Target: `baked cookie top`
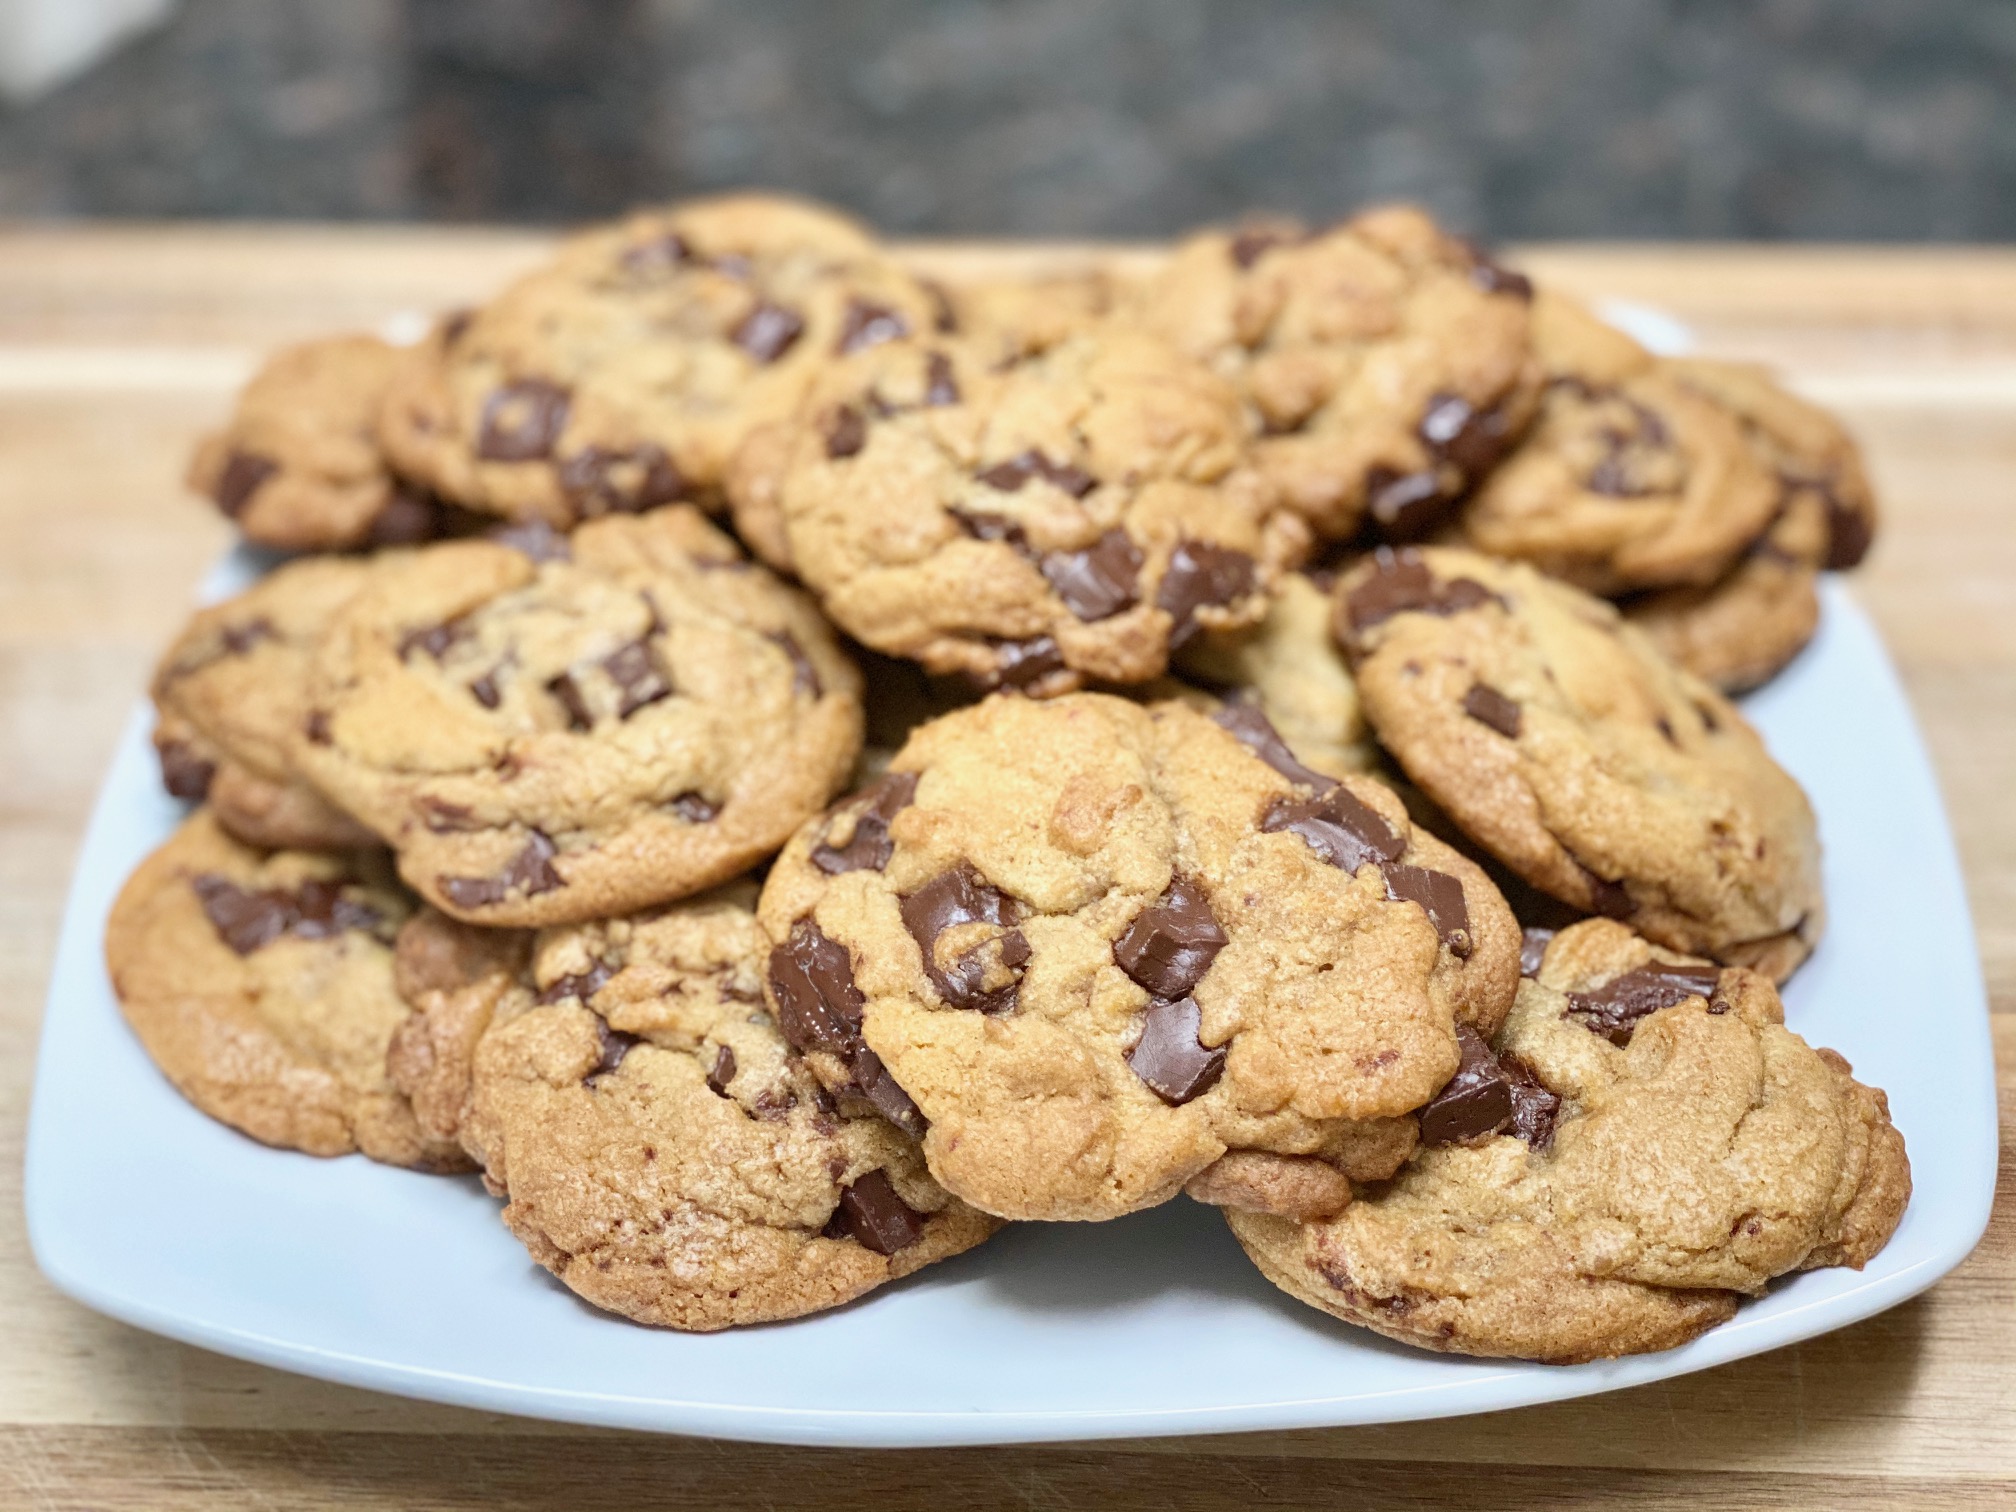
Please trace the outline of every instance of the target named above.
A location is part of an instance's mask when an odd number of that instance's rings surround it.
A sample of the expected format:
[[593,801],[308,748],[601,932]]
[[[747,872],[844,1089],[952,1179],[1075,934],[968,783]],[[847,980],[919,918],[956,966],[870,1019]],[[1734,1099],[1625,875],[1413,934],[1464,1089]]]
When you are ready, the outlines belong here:
[[228,425],[200,441],[189,466],[188,486],[213,500],[250,541],[276,549],[319,551],[413,542],[434,538],[445,531],[450,513],[420,490],[403,484],[390,473],[378,439],[378,415],[394,375],[406,358],[400,349],[368,335],[347,335],[286,346],[271,356],[240,394]]
[[401,470],[472,509],[561,525],[614,511],[638,511],[682,499],[712,500],[735,449],[751,429],[789,414],[813,375],[827,362],[891,339],[934,330],[941,308],[930,290],[883,255],[865,228],[831,211],[782,197],[741,195],[690,202],[577,235],[553,259],[467,318],[446,328],[427,356],[403,366],[382,411],[382,440]]
[[396,847],[402,875],[437,908],[477,923],[526,926],[611,915],[694,893],[742,871],[776,847],[847,779],[861,739],[860,677],[810,602],[749,562],[689,505],[594,521],[567,537],[444,542],[374,566],[368,583],[339,613],[316,654],[296,759],[314,781]]
[[296,770],[290,755],[306,711],[304,682],[315,642],[335,614],[365,583],[371,569],[360,559],[324,557],[284,563],[243,593],[197,612],[161,658],[150,687],[157,713],[153,736],[166,789],[177,798],[210,802],[217,821],[246,843],[270,848],[333,849],[376,844],[376,835],[320,795]]
[[1330,779],[1301,765],[1254,707],[1230,706],[1216,720],[1176,702],[1147,707],[1096,693],[1042,703],[1003,694],[919,729],[879,782],[800,831],[771,869],[759,908],[773,945],[766,982],[780,1028],[846,1106],[868,1106],[920,1136],[931,1171],[954,1194],[1003,1218],[1104,1219],[1164,1200],[1231,1149],[1324,1158],[1361,1177],[1388,1171],[1412,1140],[1404,1121],[1457,1067],[1457,1023],[1497,1024],[1516,982],[1517,925],[1478,869],[1412,825],[1391,793],[1365,778]]
[[330,1157],[358,1150],[388,1164],[443,1170],[465,1165],[459,1147],[426,1138],[384,1070],[388,1042],[408,1013],[393,987],[392,939],[412,903],[372,856],[259,851],[233,840],[201,809],[129,877],[106,923],[106,962],[125,1017],[158,1067],[201,1111],[265,1143]]
[[1272,558],[1300,548],[1299,531],[1281,537],[1264,483],[1240,467],[1246,438],[1236,393],[1208,370],[1143,332],[1112,330],[1073,338],[1003,370],[984,370],[973,351],[948,342],[890,345],[827,375],[808,402],[776,487],[777,530],[791,565],[838,625],[870,647],[987,685],[1050,695],[1092,679],[1134,684],[1160,675],[1174,646],[1205,627],[1257,620]]
[[1590,591],[1604,594],[1715,580],[1768,526],[1779,502],[1778,480],[1757,454],[1733,412],[1673,369],[1566,298],[1543,294],[1534,302],[1534,349],[1548,376],[1538,416],[1524,441],[1485,479],[1463,510],[1459,531],[1466,543],[1492,555],[1525,560]]
[[1732,1316],[1736,1299],[1789,1272],[1823,1266],[1862,1266],[1893,1233],[1910,1195],[1909,1163],[1882,1093],[1854,1081],[1844,1060],[1784,1029],[1781,1003],[1766,977],[1660,952],[1612,921],[1588,920],[1556,936],[1494,1043],[1466,1043],[1463,1069],[1421,1114],[1422,1144],[1399,1174],[1331,1218],[1307,1225],[1234,1210],[1233,1230],[1270,1278],[1301,1300],[1401,1341],[1452,1352],[1572,1362],[1671,1347]]
[[1328,537],[1349,537],[1365,522],[1385,540],[1414,539],[1434,528],[1517,438],[1530,416],[1539,380],[1527,337],[1531,284],[1443,231],[1417,209],[1395,207],[1368,211],[1320,232],[1292,222],[1255,223],[1235,232],[1204,232],[1183,242],[1137,304],[1135,317],[1230,378],[1256,413],[1261,432],[1254,456],[1290,506]]
[[1534,885],[1586,912],[1622,918],[1659,943],[1786,976],[1821,932],[1823,917],[1816,820],[1803,792],[1727,699],[1671,664],[1610,605],[1527,567],[1445,547],[1380,551],[1341,577],[1336,590],[1337,634],[1352,660],[1364,709],[1381,742],[1417,784],[1474,840]]
[[533,965],[535,1004],[494,1024],[477,1045],[464,1138],[507,1203],[503,1218],[539,1262],[589,1302],[643,1322],[697,1331],[794,1317],[831,1307],[982,1241],[998,1224],[948,1196],[927,1174],[914,1142],[878,1117],[842,1114],[782,1037],[763,1006],[761,981],[769,943],[753,912],[755,887],[745,884],[653,913],[549,931],[541,935]]

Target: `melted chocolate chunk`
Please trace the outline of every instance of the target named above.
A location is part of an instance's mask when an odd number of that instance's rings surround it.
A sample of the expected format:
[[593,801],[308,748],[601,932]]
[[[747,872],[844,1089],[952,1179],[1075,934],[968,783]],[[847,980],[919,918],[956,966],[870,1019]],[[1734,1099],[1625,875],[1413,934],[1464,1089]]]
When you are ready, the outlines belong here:
[[571,561],[571,547],[567,536],[541,519],[497,527],[485,533],[485,539],[517,551],[538,563]]
[[841,330],[835,350],[839,355],[848,355],[890,341],[900,339],[910,333],[907,320],[896,310],[851,296],[843,315]]
[[280,638],[271,621],[262,616],[240,625],[226,626],[221,633],[221,640],[227,654],[234,656],[248,655],[261,641],[276,640]]
[[674,796],[669,806],[686,822],[696,824],[712,822],[719,815],[720,807],[696,791],[690,791]]
[[1445,490],[1441,479],[1433,469],[1402,474],[1382,465],[1375,465],[1366,474],[1367,512],[1378,533],[1387,540],[1397,542],[1417,540],[1427,535],[1446,520],[1458,501],[1455,495]]
[[1628,919],[1635,909],[1628,890],[1622,882],[1605,879],[1583,865],[1582,870],[1590,890],[1590,909],[1594,914],[1613,919]]
[[729,1095],[727,1089],[737,1073],[737,1062],[732,1048],[724,1044],[719,1046],[713,1063],[706,1077],[706,1082],[710,1089],[718,1095],[725,1097]]
[[1457,394],[1438,393],[1431,398],[1417,429],[1422,439],[1437,457],[1451,463],[1471,480],[1498,464],[1512,443],[1507,416],[1501,409],[1478,410]]
[[535,896],[564,887],[565,881],[551,863],[558,853],[554,842],[541,831],[533,830],[522,848],[501,873],[490,877],[437,876],[437,885],[444,897],[459,908],[472,910],[492,906],[506,900],[515,892],[527,897]]
[[416,651],[422,652],[438,662],[443,659],[452,647],[463,637],[465,630],[459,623],[451,622],[404,632],[397,644],[401,660],[409,660]]
[[279,464],[268,458],[248,452],[235,451],[230,454],[213,489],[213,499],[228,517],[236,519],[263,484],[280,471]]
[[926,360],[926,385],[922,401],[924,407],[943,407],[959,404],[962,397],[950,359],[941,352],[930,352]]
[[1442,943],[1459,959],[1468,959],[1474,948],[1463,889],[1458,879],[1443,872],[1389,861],[1382,869],[1388,900],[1412,902],[1423,909]]
[[593,713],[581,684],[571,674],[561,673],[546,683],[546,690],[561,704],[567,715],[568,728],[575,731],[588,731],[593,725]]
[[886,1121],[914,1139],[921,1139],[928,1130],[928,1123],[915,1103],[889,1072],[875,1053],[861,1043],[848,1063],[855,1090]]
[[514,463],[548,458],[566,425],[572,399],[568,389],[541,379],[523,379],[499,387],[488,396],[482,410],[476,452],[481,460]]
[[618,689],[618,719],[626,719],[640,709],[671,696],[674,690],[672,680],[660,663],[654,650],[647,642],[640,640],[623,646],[606,658],[601,665]]
[[1170,638],[1171,650],[1182,648],[1199,631],[1194,615],[1202,608],[1226,606],[1253,592],[1257,574],[1253,558],[1242,552],[1203,542],[1182,541],[1176,546],[1158,589],[1155,606],[1170,614],[1173,622]]
[[[922,952],[924,971],[949,1007],[998,1014],[1014,1009],[1019,989],[1020,968],[1029,959],[1029,946],[1016,925],[1020,916],[1016,904],[968,864],[962,863],[899,900],[902,921]],[[1005,931],[964,951],[948,969],[940,965],[936,943],[946,931],[981,922]],[[992,964],[1009,970],[1010,981],[991,989],[985,986]]]
[[1027,689],[1066,666],[1061,650],[1053,637],[1045,635],[1022,641],[1006,641],[995,643],[997,662],[991,681],[993,686],[1012,689]]
[[593,961],[587,971],[562,976],[540,992],[537,999],[540,1004],[549,1005],[576,998],[586,1005],[597,991],[617,974],[619,968],[611,963],[598,958]]
[[914,772],[887,772],[859,796],[852,832],[846,844],[836,847],[823,840],[812,848],[809,859],[824,873],[837,875],[856,870],[884,870],[894,850],[888,828],[896,815],[913,802],[918,779]]
[[1111,947],[1114,960],[1128,976],[1156,998],[1175,1000],[1188,996],[1205,975],[1219,952],[1229,941],[1212,912],[1202,887],[1193,879],[1177,877],[1157,902],[1141,912]]
[[864,1173],[840,1194],[839,1203],[823,1232],[825,1237],[851,1239],[878,1255],[889,1256],[916,1243],[924,1234],[925,1218],[905,1204],[886,1175],[880,1169]]
[[1199,1039],[1202,1012],[1193,997],[1185,996],[1176,1000],[1157,999],[1150,1003],[1144,1015],[1141,1036],[1124,1057],[1135,1074],[1167,1104],[1180,1106],[1207,1092],[1221,1077],[1226,1057],[1226,1047],[1204,1047]]
[[559,485],[583,515],[592,516],[610,512],[640,512],[679,500],[687,490],[686,479],[662,448],[648,443],[627,451],[592,446],[565,459],[558,468]]
[[616,1072],[630,1051],[643,1041],[639,1036],[612,1028],[599,1015],[594,1019],[598,1042],[598,1058],[594,1065],[582,1078],[583,1086],[594,1089],[602,1079]]
[[1628,1045],[1639,1021],[1653,1013],[1695,996],[1711,998],[1721,975],[1718,967],[1658,963],[1632,969],[1590,993],[1569,992],[1567,1013],[1591,1031],[1621,1047]]
[[1074,616],[1087,623],[1106,619],[1138,601],[1138,574],[1144,555],[1125,531],[1116,529],[1106,532],[1092,547],[1077,551],[1054,551],[1044,554],[1039,565],[1043,575]]
[[1303,239],[1300,234],[1280,227],[1256,226],[1240,230],[1231,240],[1228,250],[1233,261],[1240,269],[1249,269],[1268,251],[1278,246],[1291,245]]
[[1256,757],[1292,782],[1321,792],[1336,785],[1335,780],[1302,764],[1294,755],[1255,699],[1237,698],[1222,705],[1212,717],[1215,722],[1230,733]]
[[1465,695],[1463,706],[1467,715],[1509,739],[1517,739],[1522,729],[1522,713],[1520,705],[1487,685],[1480,683],[1473,685]]
[[1561,1098],[1545,1086],[1528,1066],[1513,1055],[1500,1057],[1500,1066],[1509,1083],[1513,1106],[1509,1123],[1502,1131],[1525,1142],[1532,1150],[1542,1152],[1551,1147],[1560,1108]]
[[206,874],[193,878],[191,884],[208,919],[222,942],[243,957],[290,933],[305,939],[329,938],[350,930],[381,934],[388,922],[376,909],[344,897],[339,883],[312,880],[291,891],[283,889],[248,890],[221,876]]
[[793,632],[786,630],[766,633],[766,638],[777,644],[785,653],[793,668],[793,686],[795,694],[817,700],[823,695],[823,687],[816,668]]
[[839,460],[854,456],[864,449],[867,436],[866,420],[861,410],[851,405],[840,405],[829,414],[824,430],[824,445],[828,459]]
[[1501,266],[1482,253],[1478,253],[1470,275],[1472,283],[1484,292],[1494,294],[1509,294],[1523,301],[1531,302],[1533,294],[1532,280],[1525,275]]
[[1511,1080],[1486,1041],[1470,1025],[1458,1023],[1456,1032],[1461,1060],[1455,1074],[1419,1112],[1419,1136],[1424,1145],[1467,1143],[1495,1134],[1510,1122],[1515,1108]]
[[1375,554],[1375,571],[1351,591],[1345,609],[1351,628],[1358,633],[1403,612],[1423,612],[1447,617],[1491,602],[1504,602],[1475,579],[1459,578],[1445,584],[1436,579],[1425,561],[1415,550],[1380,548]]
[[1520,959],[1522,977],[1536,979],[1543,963],[1546,950],[1558,931],[1551,928],[1527,925],[1522,932]]
[[677,231],[668,231],[628,247],[620,256],[621,267],[632,273],[649,274],[666,271],[692,260],[694,255],[690,244]]
[[311,710],[304,720],[303,727],[305,736],[311,743],[325,747],[333,744],[329,712],[322,710]]
[[802,336],[805,326],[803,318],[795,311],[783,306],[764,301],[759,303],[732,329],[731,339],[757,362],[768,365],[781,358]]
[[1829,570],[1846,570],[1857,566],[1866,555],[1874,540],[1874,524],[1868,513],[1850,508],[1843,503],[1829,481],[1815,483],[1823,500],[1829,533],[1827,553],[1823,566]]
[[494,710],[501,705],[502,691],[498,678],[503,669],[501,665],[480,676],[469,684],[469,692],[485,709]]
[[826,935],[809,916],[794,923],[787,943],[774,948],[769,958],[768,981],[776,1004],[778,1028],[788,1042],[800,1052],[822,1051],[849,1060],[861,1046],[859,1030],[865,1000],[855,982],[848,949]]
[[164,789],[174,798],[200,802],[206,797],[216,771],[216,764],[199,756],[187,742],[169,741],[158,746],[158,755]]
[[1091,474],[1073,465],[1053,461],[1040,451],[1029,449],[977,473],[977,481],[1002,492],[1017,492],[1033,478],[1042,480],[1075,498],[1083,498],[1098,485]]
[[1396,862],[1406,849],[1403,840],[1378,813],[1338,784],[1310,799],[1278,797],[1269,807],[1260,827],[1267,833],[1288,832],[1297,835],[1328,863],[1352,874],[1368,862]]

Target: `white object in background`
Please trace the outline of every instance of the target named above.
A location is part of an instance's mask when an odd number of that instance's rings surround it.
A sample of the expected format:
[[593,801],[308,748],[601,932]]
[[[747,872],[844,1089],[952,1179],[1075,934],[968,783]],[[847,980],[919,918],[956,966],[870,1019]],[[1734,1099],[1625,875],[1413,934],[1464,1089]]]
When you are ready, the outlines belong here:
[[34,99],[83,72],[127,38],[166,19],[175,0],[0,0],[0,93],[16,103]]
[[1612,298],[1601,298],[1595,301],[1595,311],[1602,319],[1631,337],[1656,355],[1673,357],[1690,355],[1697,349],[1697,343],[1693,331],[1683,322],[1663,310],[1632,301]]

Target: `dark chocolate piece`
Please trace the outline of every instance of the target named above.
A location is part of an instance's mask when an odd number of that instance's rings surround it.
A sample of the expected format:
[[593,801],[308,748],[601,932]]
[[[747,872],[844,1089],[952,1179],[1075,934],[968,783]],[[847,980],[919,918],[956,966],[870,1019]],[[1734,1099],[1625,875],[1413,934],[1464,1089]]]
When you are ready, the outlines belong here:
[[1156,999],[1150,1003],[1144,1015],[1141,1036],[1124,1057],[1135,1074],[1167,1104],[1180,1106],[1207,1092],[1220,1079],[1226,1058],[1226,1047],[1206,1047],[1200,1042],[1201,1010],[1193,997],[1185,996],[1177,1000]]
[[1346,603],[1346,615],[1352,631],[1361,632],[1398,614],[1412,611],[1448,616],[1502,599],[1471,578],[1458,578],[1444,585],[1434,575],[1417,551],[1381,547],[1375,554],[1373,573],[1353,589]]
[[642,708],[671,696],[674,690],[672,681],[660,663],[654,650],[647,642],[640,640],[621,647],[601,662],[604,669],[619,691],[618,719],[625,719]]
[[682,474],[662,448],[648,443],[627,451],[592,446],[563,460],[557,469],[560,486],[582,515],[592,516],[610,512],[639,512],[674,502],[684,495],[688,486]]
[[905,1204],[886,1175],[879,1169],[866,1172],[840,1194],[839,1202],[823,1233],[828,1238],[850,1238],[878,1255],[889,1256],[916,1243],[924,1234],[925,1218]]
[[767,977],[775,1002],[778,1027],[787,1041],[801,1052],[822,1051],[848,1060],[861,1045],[859,1028],[865,1001],[855,981],[847,948],[825,935],[809,916],[795,922],[787,943],[772,949]]
[[918,779],[916,773],[891,771],[886,773],[851,802],[857,803],[852,833],[845,844],[836,848],[824,840],[813,846],[809,858],[823,872],[833,876],[861,869],[884,870],[895,846],[888,829],[895,816],[913,802]]
[[542,379],[530,378],[508,383],[494,390],[486,400],[481,413],[476,453],[481,460],[512,463],[539,460],[549,457],[565,427],[572,404],[569,390]]
[[900,339],[910,333],[907,320],[896,310],[851,296],[844,312],[836,349],[839,355],[849,355],[882,343]]
[[594,1089],[602,1079],[616,1072],[630,1051],[643,1041],[639,1036],[612,1028],[598,1014],[594,1020],[599,1044],[597,1063],[582,1077],[583,1086]]
[[783,630],[774,632],[765,632],[766,638],[777,644],[785,653],[793,666],[793,687],[796,694],[817,700],[823,695],[823,687],[816,668],[793,632]]
[[1279,797],[1269,807],[1260,827],[1268,833],[1287,832],[1297,835],[1328,863],[1353,874],[1367,862],[1396,862],[1405,851],[1405,842],[1379,814],[1338,784],[1312,798]]
[[304,939],[330,938],[351,929],[380,934],[388,922],[376,909],[344,897],[340,883],[312,880],[291,891],[283,889],[250,890],[215,874],[203,874],[190,880],[205,914],[221,940],[237,954],[246,956],[289,933]]
[[1509,739],[1517,739],[1522,729],[1522,710],[1518,703],[1485,684],[1473,684],[1465,695],[1463,707],[1467,715]]
[[1255,756],[1278,773],[1297,784],[1322,792],[1337,784],[1335,780],[1302,764],[1294,755],[1255,699],[1241,697],[1227,701],[1212,716],[1215,722],[1230,733]]
[[1472,1027],[1460,1023],[1455,1026],[1461,1060],[1454,1076],[1420,1109],[1419,1134],[1423,1145],[1466,1143],[1495,1134],[1510,1121],[1514,1108],[1511,1083],[1491,1048]]
[[696,824],[712,822],[719,815],[720,807],[697,791],[688,791],[674,796],[669,805],[685,822]]
[[1450,516],[1459,498],[1445,489],[1438,473],[1431,469],[1402,474],[1382,465],[1374,465],[1366,474],[1366,510],[1380,537],[1392,542],[1414,541],[1428,535]]
[[571,561],[571,548],[567,536],[542,520],[532,520],[497,527],[485,533],[484,538],[519,552],[537,563]]
[[[905,927],[920,947],[925,972],[949,1007],[995,1014],[1008,1012],[1016,1005],[1021,967],[1029,959],[1029,946],[1016,925],[1020,913],[1014,902],[964,862],[939,875],[899,901]],[[947,968],[941,966],[935,945],[944,932],[974,923],[986,923],[1005,932],[969,947]],[[1012,976],[1006,984],[990,989],[985,986],[992,963],[1008,969]]]
[[1085,623],[1106,619],[1137,602],[1139,572],[1144,554],[1124,530],[1115,529],[1105,532],[1093,546],[1079,551],[1054,551],[1044,554],[1039,565],[1043,575],[1073,615]]
[[824,430],[825,452],[829,459],[838,460],[854,456],[861,452],[865,446],[867,435],[866,419],[860,409],[851,405],[839,405],[828,415]]
[[784,306],[762,300],[732,330],[731,339],[757,362],[767,365],[778,360],[800,339],[806,324],[798,313]]
[[716,1056],[706,1078],[707,1086],[718,1095],[725,1097],[729,1095],[727,1089],[737,1073],[737,1062],[732,1048],[724,1044],[717,1047]]
[[1388,900],[1412,902],[1423,909],[1442,943],[1459,959],[1468,959],[1474,948],[1463,889],[1458,879],[1443,872],[1389,861],[1382,868]]
[[1115,961],[1128,976],[1155,997],[1172,1000],[1188,996],[1205,975],[1219,951],[1229,942],[1212,912],[1202,887],[1194,879],[1177,877],[1157,902],[1140,913],[1111,947]]
[[1227,606],[1255,590],[1256,568],[1253,558],[1245,553],[1208,543],[1187,541],[1178,542],[1157,590],[1156,606],[1170,614],[1173,622],[1170,637],[1171,650],[1182,648],[1199,631],[1195,616],[1201,608]]
[[538,1002],[548,1005],[576,998],[585,1006],[597,991],[618,972],[618,967],[599,958],[594,960],[586,971],[567,975],[556,980],[538,994]]
[[1694,997],[1712,998],[1720,976],[1720,967],[1657,963],[1632,969],[1592,992],[1568,992],[1566,1014],[1619,1047],[1628,1045],[1640,1021],[1655,1012]]
[[266,457],[242,451],[232,451],[213,489],[213,499],[228,517],[236,519],[262,485],[280,471],[278,463]]
[[977,481],[1003,492],[1017,492],[1032,478],[1041,479],[1075,498],[1082,498],[1098,486],[1091,474],[1073,465],[1054,461],[1040,451],[1029,449],[977,473]]
[[199,802],[206,797],[216,771],[216,764],[199,756],[187,742],[176,740],[163,742],[157,750],[164,788],[173,798]]
[[1043,635],[1024,641],[1004,641],[996,643],[997,665],[991,680],[995,686],[1012,689],[1026,689],[1066,666],[1061,650],[1053,637]]
[[531,830],[524,846],[499,875],[484,877],[439,876],[436,883],[444,896],[458,908],[474,910],[503,902],[515,892],[528,897],[555,890],[565,885],[565,880],[551,864],[558,852],[554,842],[541,831]]
[[942,407],[959,404],[962,398],[950,359],[942,353],[933,351],[926,356],[926,386],[923,397],[923,407]]
[[1522,977],[1537,978],[1543,962],[1546,950],[1558,931],[1551,928],[1527,925],[1523,930],[1520,957]]

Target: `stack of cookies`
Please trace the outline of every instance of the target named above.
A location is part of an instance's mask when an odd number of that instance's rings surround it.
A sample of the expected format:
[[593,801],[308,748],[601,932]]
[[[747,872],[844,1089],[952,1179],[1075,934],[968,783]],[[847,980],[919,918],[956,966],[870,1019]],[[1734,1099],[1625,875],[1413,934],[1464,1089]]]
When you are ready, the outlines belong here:
[[408,348],[350,335],[280,353],[191,472],[250,541],[294,554],[241,596],[198,613],[162,661],[153,689],[164,783],[196,808],[125,886],[107,929],[108,962],[129,1022],[166,1075],[200,1109],[271,1145],[483,1177],[530,1256],[595,1305],[645,1323],[700,1330],[811,1314],[982,1242],[1006,1220],[1107,1220],[1182,1196],[1218,1206],[1262,1272],[1314,1308],[1428,1349],[1567,1362],[1670,1347],[1709,1329],[1786,1272],[1867,1262],[1897,1226],[1911,1181],[1883,1096],[1786,1027],[1778,990],[1822,935],[1819,843],[1811,806],[1726,696],[1770,678],[1814,631],[1818,574],[1860,558],[1874,513],[1855,450],[1838,426],[1748,367],[1660,358],[1407,209],[1374,210],[1320,233],[1277,222],[1193,236],[1152,276],[942,287],[827,210],[748,195],[654,211],[571,239],[550,263]]

